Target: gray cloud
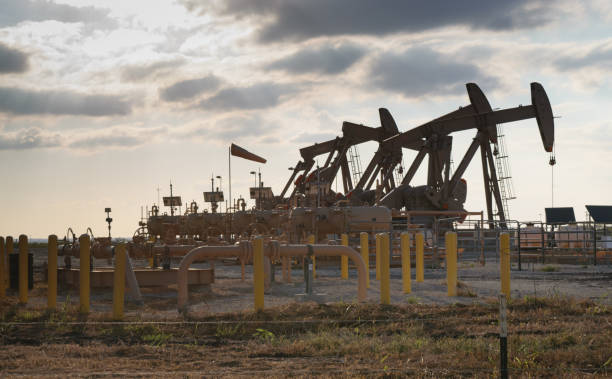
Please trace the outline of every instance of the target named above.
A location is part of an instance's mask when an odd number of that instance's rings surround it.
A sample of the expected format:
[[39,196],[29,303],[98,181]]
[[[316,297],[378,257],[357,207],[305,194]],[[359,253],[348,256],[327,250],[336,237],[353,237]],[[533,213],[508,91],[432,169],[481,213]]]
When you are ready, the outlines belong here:
[[180,132],[178,136],[182,138],[190,139],[194,137],[199,138],[204,138],[207,140],[214,139],[225,143],[238,140],[248,137],[262,143],[273,143],[278,141],[274,136],[279,130],[277,123],[266,120],[255,114],[232,116],[220,119],[211,124],[206,124]]
[[90,95],[69,91],[36,91],[7,87],[0,87],[0,112],[5,112],[18,115],[30,115],[43,114],[66,115],[104,116],[117,115],[128,115],[131,111],[131,104],[126,100],[119,96],[107,95]]
[[608,43],[609,44],[602,44],[594,47],[582,55],[571,54],[565,54],[553,61],[553,65],[558,69],[562,71],[568,71],[591,67],[600,67],[608,69],[612,68],[612,45]]
[[267,69],[278,70],[283,70],[290,73],[300,74],[307,73],[315,73],[332,75],[340,73],[346,70],[360,59],[365,53],[365,49],[357,45],[346,43],[341,45],[333,46],[328,45],[321,47],[309,48],[300,51],[294,54],[271,63],[266,66]]
[[259,37],[261,41],[268,42],[283,40],[302,40],[322,36],[351,35],[383,35],[400,32],[418,32],[446,26],[466,26],[473,29],[504,30],[531,28],[550,22],[558,12],[552,2],[536,2],[529,0],[509,0],[501,2],[474,0],[455,1],[441,0],[431,0],[426,2],[415,0],[403,0],[387,1],[383,3],[366,0],[228,0],[214,6],[208,0],[183,0],[187,8],[195,11],[206,12],[210,9],[219,13],[239,18],[248,17],[268,20],[259,28]]
[[147,64],[133,65],[124,66],[121,70],[121,81],[126,82],[135,82],[142,81],[151,77],[167,73],[185,64],[185,59],[174,59],[172,60],[165,60]]
[[442,95],[457,94],[465,91],[464,83],[475,82],[489,89],[499,86],[497,79],[487,76],[475,65],[468,63],[457,62],[453,60],[453,56],[439,53],[427,48],[420,47],[407,50],[400,54],[384,53],[374,59],[370,68],[370,77],[373,85],[378,88],[400,93],[407,97],[418,97],[428,95]]
[[211,74],[203,78],[186,80],[178,82],[166,88],[160,89],[160,97],[166,101],[180,101],[193,98],[203,93],[216,90],[222,82],[219,78]]
[[198,107],[211,110],[254,109],[261,109],[275,106],[284,100],[282,97],[296,91],[295,87],[288,85],[276,84],[267,82],[257,84],[247,87],[235,87],[222,89],[218,93],[211,97],[203,100],[199,103]]
[[159,136],[167,134],[167,128],[162,126],[160,127],[147,128],[119,127],[113,127],[108,129],[86,133],[76,135],[71,143],[67,145],[70,148],[78,150],[84,150],[88,151],[95,150],[99,148],[130,148],[153,142]]
[[57,4],[53,2],[44,0],[2,0],[2,12],[0,12],[0,27],[12,26],[24,21],[40,21],[53,20],[68,23],[72,23],[81,22],[89,24],[95,24],[101,27],[115,25],[115,22],[108,17],[109,10],[90,6],[84,7],[79,7],[63,4]]
[[22,73],[28,70],[28,55],[16,49],[14,49],[1,43],[0,44],[0,74],[7,73]]
[[58,133],[56,134],[45,132],[39,128],[34,127],[11,133],[0,133],[0,150],[24,150],[53,147],[57,147],[61,145],[61,139]]

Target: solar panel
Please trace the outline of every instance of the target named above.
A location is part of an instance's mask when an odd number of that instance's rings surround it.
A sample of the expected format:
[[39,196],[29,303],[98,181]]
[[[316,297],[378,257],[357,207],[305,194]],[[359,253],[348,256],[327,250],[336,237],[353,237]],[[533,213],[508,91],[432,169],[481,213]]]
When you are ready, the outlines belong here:
[[182,204],[181,198],[180,196],[176,196],[168,197],[170,196],[166,197],[163,197],[164,206],[181,206]]
[[612,224],[612,206],[585,205],[590,215],[596,223],[607,224]]
[[557,207],[553,208],[545,208],[546,220],[546,224],[564,224],[575,223],[576,221],[573,207]]

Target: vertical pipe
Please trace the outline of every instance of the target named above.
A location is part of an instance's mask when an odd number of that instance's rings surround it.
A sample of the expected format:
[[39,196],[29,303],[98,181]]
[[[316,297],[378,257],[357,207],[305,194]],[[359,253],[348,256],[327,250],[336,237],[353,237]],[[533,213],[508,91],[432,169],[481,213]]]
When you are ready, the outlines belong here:
[[48,240],[48,293],[47,295],[48,299],[48,303],[47,305],[49,309],[55,309],[57,300],[57,251],[58,247],[57,242],[57,235],[49,235]]
[[13,240],[12,236],[7,236],[5,242],[5,249],[6,257],[5,268],[6,272],[5,284],[5,288],[8,288],[10,285],[10,256],[13,252],[13,246],[14,248]]
[[[316,278],[316,258],[313,254],[312,259],[312,271],[313,279]],[[315,236],[312,234],[310,234],[307,238],[307,244],[313,245],[314,243],[315,245]]]
[[416,236],[416,282],[424,282],[424,237],[423,233],[417,233]]
[[125,245],[122,243],[116,247],[115,252],[114,284],[113,289],[113,319],[118,320],[122,320],[124,315],[125,281],[126,257]]
[[80,313],[89,313],[90,299],[90,238],[88,234],[84,234],[79,237],[80,254],[79,265],[79,279],[80,301]]
[[375,271],[376,273],[375,278],[376,280],[380,280],[380,268],[381,264],[380,260],[381,240],[380,234],[376,234],[375,237],[376,244],[375,257]]
[[401,251],[402,276],[403,286],[403,293],[407,294],[411,292],[411,272],[410,249],[410,238],[409,233],[403,232],[400,237]]
[[390,304],[390,252],[389,233],[381,233],[381,242],[380,263],[381,278],[380,282],[381,304]]
[[0,237],[0,299],[4,299],[6,295],[5,288],[5,281],[6,271],[5,264],[6,260],[5,249],[5,242],[4,237]]
[[[342,254],[341,259],[341,278],[343,279],[347,279],[349,278],[348,269],[348,256]],[[349,246],[348,238],[348,234],[342,234],[341,237],[341,244],[344,246]]]
[[369,288],[370,286],[369,263],[369,237],[368,233],[364,232],[360,232],[360,246],[362,259],[363,259],[365,264],[366,270],[366,287]]
[[510,241],[508,233],[500,233],[500,268],[501,288],[501,292],[505,295],[508,300],[510,299]]
[[19,303],[26,304],[28,300],[28,247],[28,240],[26,235],[20,235],[19,238],[19,299]]
[[457,296],[457,234],[454,232],[446,232],[445,237],[446,252],[447,286],[447,292],[448,296]]
[[255,311],[263,310],[264,306],[264,258],[263,239],[260,237],[258,237],[253,240],[253,259],[254,281],[254,307]]

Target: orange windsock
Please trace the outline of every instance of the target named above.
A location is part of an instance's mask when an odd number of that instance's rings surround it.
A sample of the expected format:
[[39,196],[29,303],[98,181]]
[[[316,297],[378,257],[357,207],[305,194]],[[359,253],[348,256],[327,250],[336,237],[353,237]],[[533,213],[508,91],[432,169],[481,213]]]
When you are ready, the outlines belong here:
[[254,154],[239,146],[232,143],[230,149],[230,153],[235,156],[254,161],[261,163],[267,163],[266,159]]

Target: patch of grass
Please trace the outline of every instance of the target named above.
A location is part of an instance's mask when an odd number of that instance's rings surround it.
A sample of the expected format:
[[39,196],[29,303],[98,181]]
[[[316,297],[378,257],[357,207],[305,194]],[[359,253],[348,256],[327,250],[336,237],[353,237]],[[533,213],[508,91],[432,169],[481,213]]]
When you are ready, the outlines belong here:
[[545,272],[558,272],[559,270],[559,268],[555,266],[548,265],[541,268],[540,271]]

